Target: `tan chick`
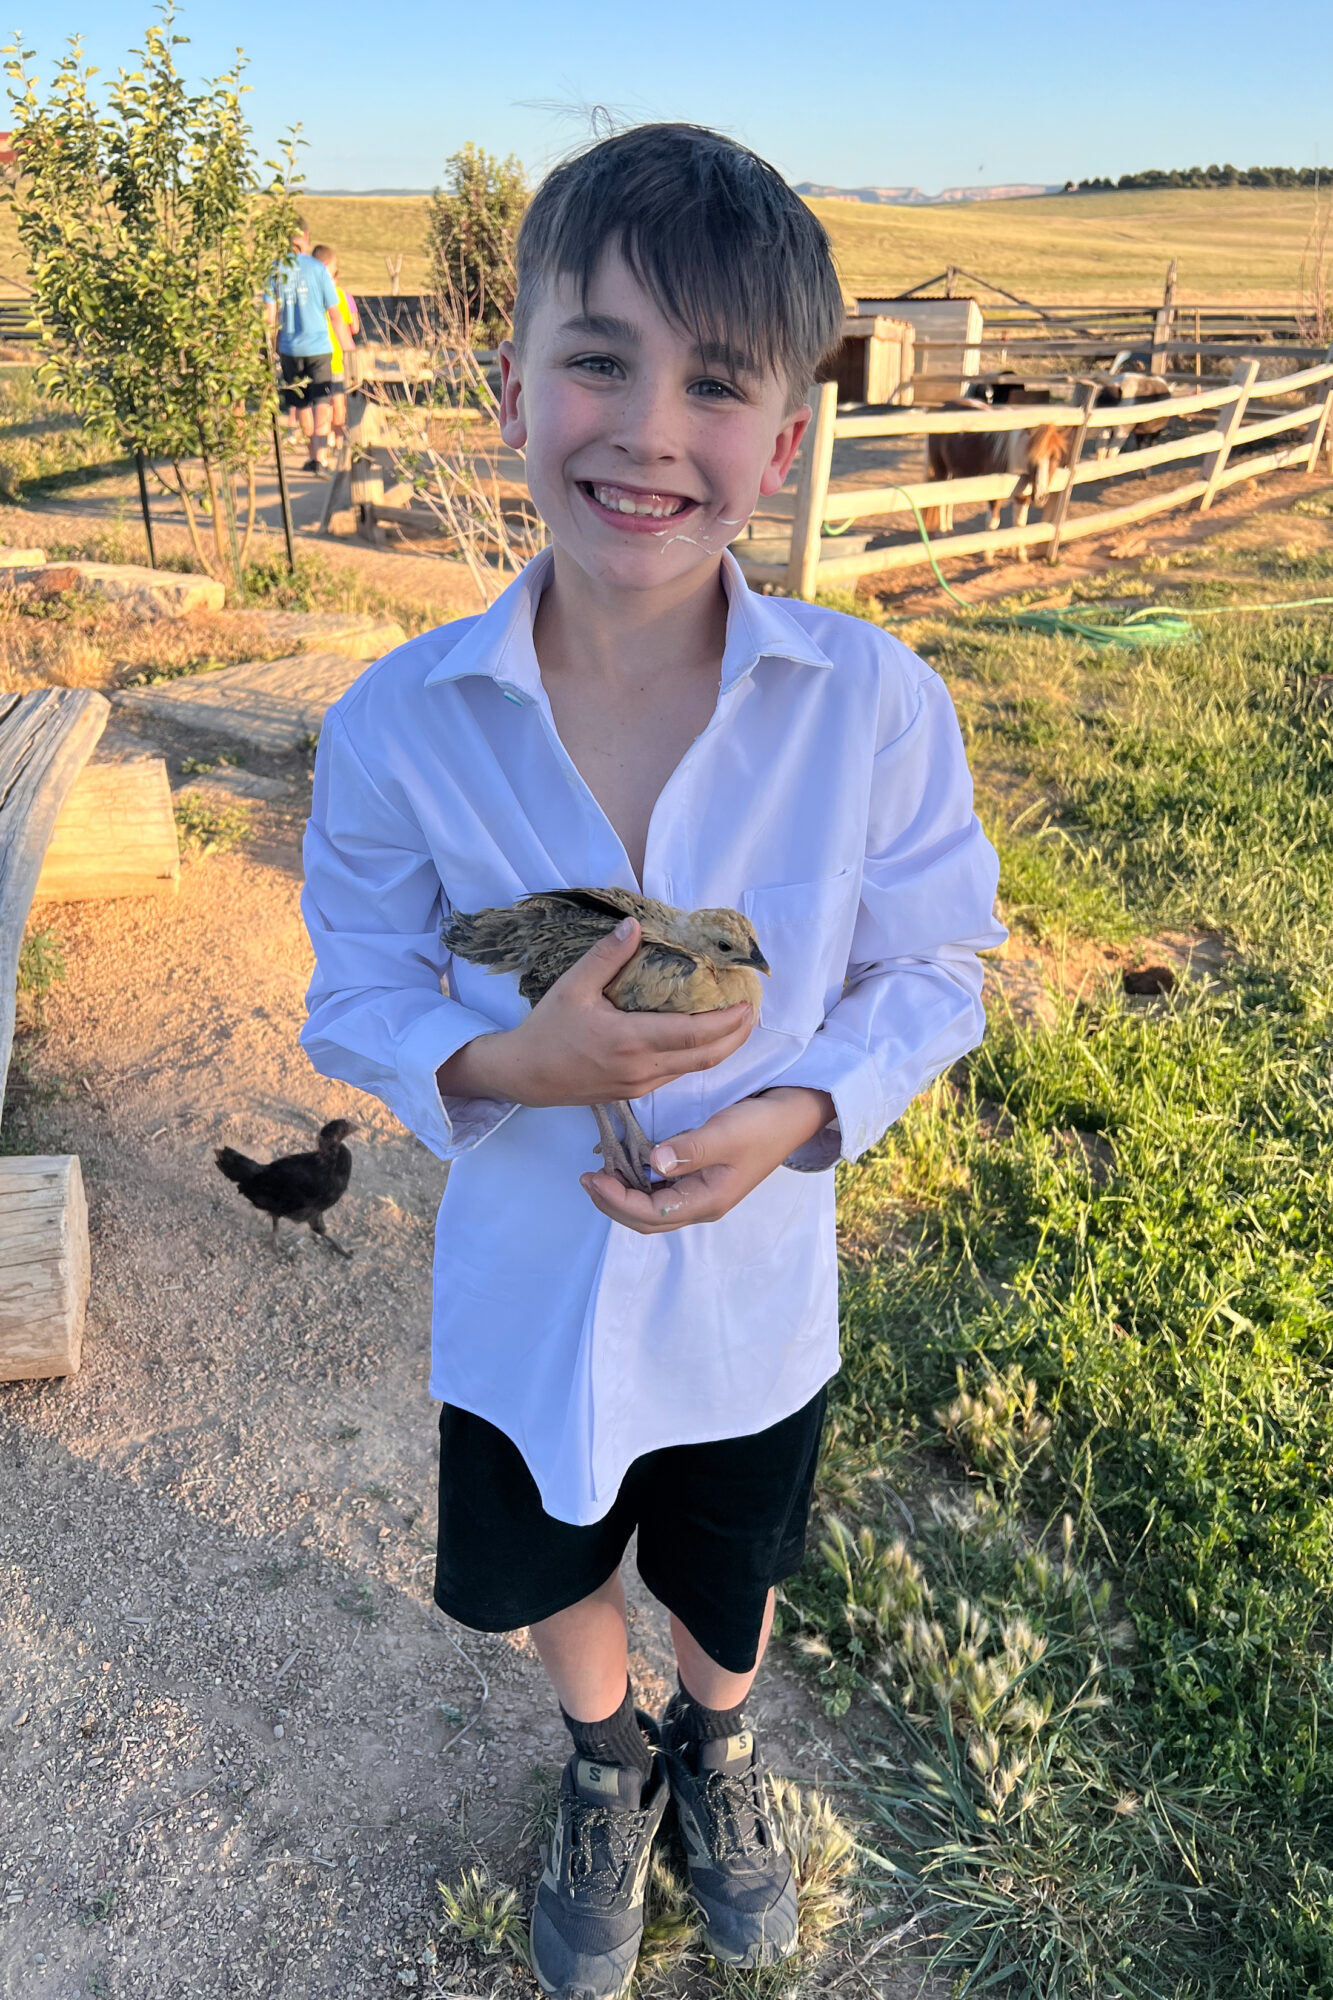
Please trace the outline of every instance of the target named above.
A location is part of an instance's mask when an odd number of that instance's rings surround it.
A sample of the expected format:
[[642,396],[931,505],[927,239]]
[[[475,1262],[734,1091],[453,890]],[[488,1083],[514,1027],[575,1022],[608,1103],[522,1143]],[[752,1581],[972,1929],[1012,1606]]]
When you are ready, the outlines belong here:
[[[762,995],[758,975],[770,971],[749,920],[733,909],[682,910],[621,888],[575,888],[530,894],[511,907],[454,914],[442,935],[448,950],[494,972],[518,972],[520,995],[535,1006],[563,974],[627,915],[637,919],[643,933],[638,950],[605,988],[606,997],[621,1011],[695,1014],[746,1003],[758,1014]],[[648,1192],[650,1144],[627,1100],[595,1106],[600,1152],[607,1167],[632,1187]],[[616,1112],[624,1131],[623,1141],[615,1129],[610,1113]]]

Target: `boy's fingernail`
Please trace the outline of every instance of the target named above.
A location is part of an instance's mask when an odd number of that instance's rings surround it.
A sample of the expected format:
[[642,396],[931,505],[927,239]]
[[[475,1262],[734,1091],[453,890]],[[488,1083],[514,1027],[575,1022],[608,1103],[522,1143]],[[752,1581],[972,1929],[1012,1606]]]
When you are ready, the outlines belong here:
[[662,1145],[653,1149],[651,1159],[656,1170],[664,1174],[672,1172],[679,1164],[678,1158],[673,1148],[668,1145]]
[[615,927],[614,936],[618,939],[623,941],[631,935],[635,919],[626,915]]

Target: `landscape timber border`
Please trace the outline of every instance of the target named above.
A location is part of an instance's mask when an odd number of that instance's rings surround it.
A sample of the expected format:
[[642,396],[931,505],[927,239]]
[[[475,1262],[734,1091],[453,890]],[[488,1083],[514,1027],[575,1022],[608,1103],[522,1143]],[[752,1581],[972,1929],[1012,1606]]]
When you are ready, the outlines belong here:
[[[838,412],[836,382],[821,384],[810,395],[814,413],[795,469],[795,483],[766,505],[766,512],[792,518],[787,559],[775,560],[767,537],[749,554],[745,537],[731,548],[751,586],[774,585],[807,600],[825,585],[920,563],[926,558],[917,532],[901,542],[872,547],[884,528],[844,542],[840,532],[855,520],[913,513],[913,509],[1014,501],[1023,476],[1010,473],[941,481],[912,480],[885,486],[836,489],[832,483],[833,451],[838,440],[887,439],[955,433],[999,433],[1049,424],[1075,430],[1074,462],[1053,472],[1049,487],[1054,518],[1000,529],[943,535],[930,543],[936,558],[1055,547],[1070,540],[1107,533],[1156,514],[1197,503],[1204,510],[1226,486],[1283,469],[1313,470],[1333,412],[1333,346],[1319,364],[1258,383],[1258,358],[1237,360],[1229,383],[1183,395],[1091,409],[1084,403],[941,409],[914,408]],[[1071,515],[1066,491],[1089,482],[1117,481],[1170,463],[1200,460],[1198,475],[1166,491],[1080,515]],[[1087,457],[1084,448],[1105,431],[1208,413],[1208,428],[1111,457]],[[1317,396],[1246,421],[1252,406],[1318,389]],[[1289,432],[1300,435],[1263,453],[1237,456],[1244,448]]]

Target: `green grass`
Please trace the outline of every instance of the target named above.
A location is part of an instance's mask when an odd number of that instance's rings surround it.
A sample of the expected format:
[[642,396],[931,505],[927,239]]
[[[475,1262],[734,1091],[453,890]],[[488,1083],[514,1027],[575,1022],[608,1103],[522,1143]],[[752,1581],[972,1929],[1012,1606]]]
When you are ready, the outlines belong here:
[[1286,2000],[1333,1994],[1333,1426],[1333,722],[1305,694],[1309,676],[1333,670],[1333,626],[1277,619],[1214,625],[1198,647],[1136,661],[1086,657],[1071,646],[939,627],[932,649],[958,697],[991,819],[1007,826],[1001,894],[1011,922],[1053,940],[1199,926],[1229,941],[1227,979],[1137,1013],[1111,992],[1061,1006],[1050,1030],[1018,1027],[996,1008],[984,1047],[915,1105],[871,1158],[842,1174],[844,1369],[837,1387],[837,1460],[822,1554],[793,1586],[787,1613],[830,1707],[855,1716],[860,1804],[874,1827],[872,1877],[907,1890],[962,1991],[1002,1974],[1019,1995],[1244,1995]]
[[58,492],[102,477],[125,464],[113,448],[87,430],[81,418],[43,394],[35,368],[7,370],[0,377],[0,502],[14,504],[31,497]]
[[244,842],[253,831],[253,816],[250,808],[243,804],[214,804],[192,791],[186,791],[176,799],[173,809],[178,838],[183,849],[198,856],[224,853]]

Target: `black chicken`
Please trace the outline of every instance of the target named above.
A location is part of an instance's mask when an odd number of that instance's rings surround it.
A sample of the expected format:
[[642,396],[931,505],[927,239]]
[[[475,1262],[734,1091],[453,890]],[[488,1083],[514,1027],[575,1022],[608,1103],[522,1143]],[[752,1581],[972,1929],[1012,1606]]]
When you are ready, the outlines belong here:
[[281,1218],[307,1224],[311,1231],[344,1257],[353,1255],[326,1232],[323,1215],[339,1201],[349,1185],[352,1161],[345,1139],[356,1128],[354,1121],[338,1118],[324,1125],[319,1134],[317,1150],[280,1157],[265,1165],[225,1146],[214,1151],[218,1168],[255,1207],[271,1216],[275,1247]]

